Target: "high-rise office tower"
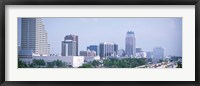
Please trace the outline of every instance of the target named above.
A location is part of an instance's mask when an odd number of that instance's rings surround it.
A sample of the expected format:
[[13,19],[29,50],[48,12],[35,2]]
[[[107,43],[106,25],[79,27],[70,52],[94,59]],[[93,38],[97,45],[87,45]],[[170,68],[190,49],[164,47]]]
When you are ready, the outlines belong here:
[[22,18],[21,21],[21,50],[29,50],[36,54],[43,55],[49,55],[50,53],[50,44],[48,42],[48,35],[46,29],[45,31],[45,26],[42,21],[42,18]]
[[164,59],[164,48],[160,47],[155,47],[153,50],[153,58],[160,59]]
[[107,60],[107,57],[112,57],[116,55],[117,55],[118,47],[118,45],[114,43],[110,42],[103,42],[105,43],[100,43],[99,47],[100,45],[100,50],[99,48],[100,52],[100,57],[102,58],[106,58]]
[[72,34],[65,36],[64,40],[71,40],[76,42],[76,56],[78,56],[78,36],[76,35],[70,35]]
[[87,50],[94,51],[96,51],[96,55],[100,54],[99,53],[99,50],[97,45],[91,45],[87,47]]
[[76,56],[76,42],[71,40],[64,40],[63,42],[62,40],[61,54],[63,56]]
[[136,41],[135,36],[133,31],[128,31],[126,35],[125,42],[125,51],[126,55],[128,55],[130,57],[135,57],[136,53]]

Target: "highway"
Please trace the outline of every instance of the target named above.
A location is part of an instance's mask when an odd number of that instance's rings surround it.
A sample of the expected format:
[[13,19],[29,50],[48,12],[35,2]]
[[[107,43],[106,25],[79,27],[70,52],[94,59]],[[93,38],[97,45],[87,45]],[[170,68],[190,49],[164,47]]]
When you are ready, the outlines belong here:
[[136,67],[137,68],[176,68],[177,66],[175,63],[171,62],[163,62],[161,63],[153,64],[149,64]]

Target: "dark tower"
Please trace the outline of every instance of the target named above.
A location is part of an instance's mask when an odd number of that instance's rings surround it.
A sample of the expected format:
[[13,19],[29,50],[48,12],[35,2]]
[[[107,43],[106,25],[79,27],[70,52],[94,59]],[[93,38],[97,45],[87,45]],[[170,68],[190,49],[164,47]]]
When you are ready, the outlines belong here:
[[64,40],[71,40],[76,42],[76,56],[78,56],[78,36],[76,35],[70,35],[72,34],[65,36]]

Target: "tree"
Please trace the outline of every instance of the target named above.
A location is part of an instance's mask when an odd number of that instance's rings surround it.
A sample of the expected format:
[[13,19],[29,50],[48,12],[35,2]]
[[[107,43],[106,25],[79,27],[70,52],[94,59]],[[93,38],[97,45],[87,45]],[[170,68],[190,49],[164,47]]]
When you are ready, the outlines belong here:
[[[111,58],[103,60],[103,67],[108,68],[133,68],[139,66],[147,64],[146,63],[146,58],[126,58],[120,59],[114,58]],[[95,67],[96,68],[97,66],[98,68],[101,63],[98,61],[95,60],[86,64],[82,64],[84,65],[79,68],[88,68]]]
[[27,65],[29,66],[27,67],[34,68],[34,64],[32,63]]
[[177,66],[178,64],[177,68],[182,68],[182,63],[181,62],[177,62]]
[[80,67],[78,68],[92,68],[92,65],[90,64],[84,64]]
[[48,68],[53,68],[54,67],[54,63],[52,62],[48,62],[47,65]]
[[113,68],[133,68],[138,66],[145,65],[146,61],[146,59],[144,58],[126,58],[122,59],[110,58],[111,59],[107,59],[103,61],[104,67]]
[[63,67],[64,66],[62,61],[60,60],[56,60],[55,63],[56,61],[56,66],[59,67]]
[[92,66],[94,67],[98,67],[100,64],[100,62],[96,60],[95,60],[91,62]]
[[34,59],[32,63],[33,63],[33,67],[38,67],[45,66],[45,61],[43,59],[39,59],[39,60]]
[[27,64],[26,63],[21,61],[22,60],[18,60],[18,68],[26,68],[27,66]]

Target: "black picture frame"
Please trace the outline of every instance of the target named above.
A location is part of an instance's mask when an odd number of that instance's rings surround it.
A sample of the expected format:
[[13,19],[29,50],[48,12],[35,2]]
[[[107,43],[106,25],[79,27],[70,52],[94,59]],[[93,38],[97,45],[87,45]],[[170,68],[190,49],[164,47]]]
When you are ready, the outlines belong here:
[[[0,61],[0,84],[3,86],[50,86],[48,85],[55,86],[73,86],[82,85],[86,86],[90,85],[90,86],[94,85],[99,86],[111,86],[109,85],[118,86],[198,86],[199,84],[199,66],[200,61],[199,56],[200,56],[198,52],[199,48],[199,40],[200,36],[199,32],[200,26],[200,0],[2,0],[0,3],[1,3],[0,14],[0,22],[1,20],[0,26],[1,24],[0,31],[0,50],[1,48],[0,56],[1,54]],[[6,18],[5,11],[5,6],[8,5],[195,5],[195,54],[195,81],[95,81],[91,82],[87,81],[41,81],[5,81],[5,54],[6,53],[5,48],[6,44],[5,43],[5,34],[6,36],[5,29],[5,16]]]

